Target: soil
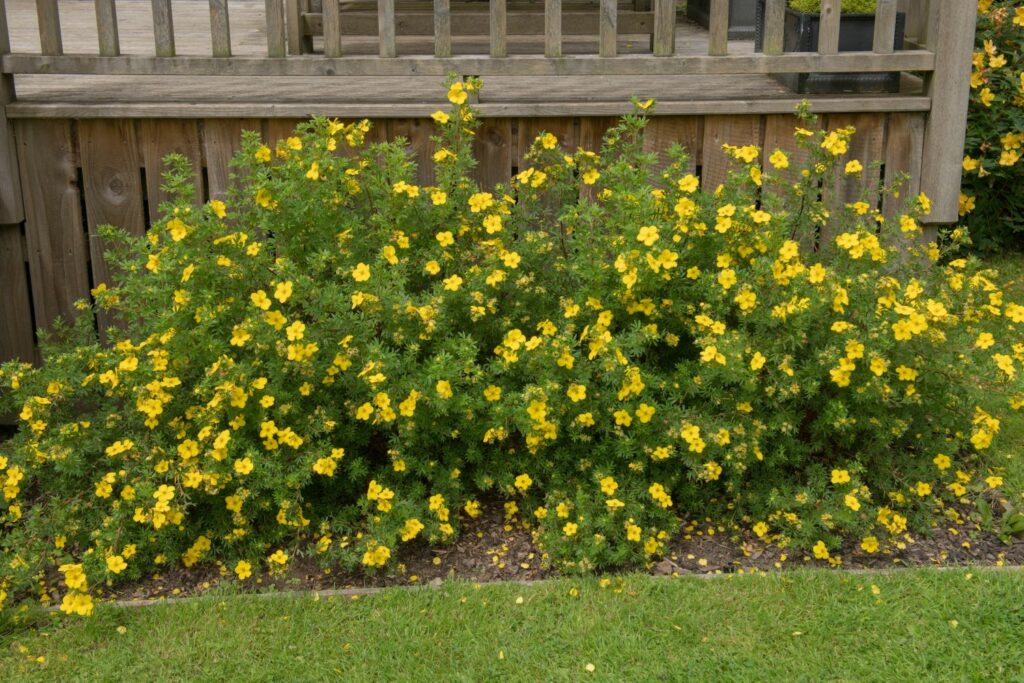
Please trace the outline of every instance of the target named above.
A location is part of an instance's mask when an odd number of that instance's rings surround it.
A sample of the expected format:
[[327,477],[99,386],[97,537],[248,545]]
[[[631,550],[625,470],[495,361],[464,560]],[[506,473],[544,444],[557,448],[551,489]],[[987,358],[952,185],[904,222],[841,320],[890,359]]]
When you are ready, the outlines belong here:
[[[436,547],[417,542],[403,545],[391,570],[372,575],[324,569],[309,557],[295,557],[284,575],[259,577],[246,583],[255,590],[317,590],[434,584],[450,578],[474,582],[531,581],[561,575],[557,569],[546,566],[542,551],[534,544],[531,530],[519,524],[506,524],[501,506],[493,503],[479,517],[464,524],[460,538],[450,546]],[[803,552],[795,552],[765,543],[750,533],[729,532],[726,528],[706,523],[689,523],[669,542],[667,555],[647,567],[633,567],[622,570],[645,570],[654,575],[742,573],[783,570],[795,567],[828,565]],[[915,536],[901,548],[870,554],[860,549],[858,541],[850,540],[841,551],[843,569],[875,569],[923,566],[1024,566],[1024,538],[1013,539],[1009,545],[977,526],[962,510],[963,523],[934,528],[929,536]],[[207,565],[196,569],[174,568],[141,582],[118,587],[104,597],[121,600],[155,599],[200,595],[222,583],[236,580],[226,569]]]

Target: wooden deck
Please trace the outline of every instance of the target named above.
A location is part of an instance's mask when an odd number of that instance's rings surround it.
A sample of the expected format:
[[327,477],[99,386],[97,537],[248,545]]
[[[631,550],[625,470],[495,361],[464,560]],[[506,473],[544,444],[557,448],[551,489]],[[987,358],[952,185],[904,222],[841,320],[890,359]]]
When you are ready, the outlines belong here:
[[[9,118],[44,117],[301,117],[316,113],[344,117],[427,116],[445,101],[440,77],[297,77],[15,75],[16,101],[6,108]],[[658,114],[789,114],[802,98],[769,76],[758,74],[731,74],[727,76],[705,75],[581,76],[487,76],[479,105],[484,116],[620,115],[629,111],[631,95],[658,99]],[[920,80],[906,75],[900,94],[859,96],[854,104],[849,97],[813,97],[814,107],[819,112],[863,111],[878,112],[929,111],[931,103]],[[231,48],[234,56],[263,56],[266,50],[264,1],[238,0],[231,3]],[[174,30],[178,55],[210,55],[209,5],[203,0],[175,1]],[[98,54],[94,3],[88,0],[60,0],[65,54]],[[122,54],[149,54],[154,43],[150,0],[120,0],[117,6]],[[7,0],[12,53],[40,51],[34,0]],[[707,55],[709,33],[681,17],[676,27],[676,55]],[[431,55],[433,47],[432,37],[398,36],[398,55]],[[454,54],[487,54],[488,37],[484,36],[453,36]],[[510,54],[542,54],[543,37],[508,36]],[[563,36],[565,54],[596,52],[598,36]],[[378,45],[376,37],[345,37],[346,54],[376,55]],[[618,36],[619,54],[649,52],[647,36]],[[731,41],[730,55],[753,55],[753,41]],[[322,39],[316,38],[314,49],[321,49]]]

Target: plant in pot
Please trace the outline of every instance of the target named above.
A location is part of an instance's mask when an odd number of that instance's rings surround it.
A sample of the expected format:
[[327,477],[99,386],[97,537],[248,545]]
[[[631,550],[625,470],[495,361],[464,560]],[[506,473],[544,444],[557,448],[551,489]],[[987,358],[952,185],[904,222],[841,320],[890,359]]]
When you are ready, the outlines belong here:
[[[729,22],[728,39],[733,40],[749,40],[754,38],[756,30],[756,6],[757,0],[731,0],[729,10]],[[711,0],[688,0],[686,7],[686,16],[693,21],[707,29],[710,23]]]
[[[869,72],[865,73],[798,73],[776,74],[775,78],[796,92],[806,94],[852,93],[883,93],[900,91],[900,72]],[[815,52],[818,48],[821,0],[788,0],[784,22],[784,52]],[[839,45],[839,52],[871,51],[873,46],[876,0],[842,0]],[[765,0],[757,0],[756,13],[755,52],[763,51],[765,13]],[[898,12],[895,27],[894,48],[899,51],[903,46],[906,13]]]

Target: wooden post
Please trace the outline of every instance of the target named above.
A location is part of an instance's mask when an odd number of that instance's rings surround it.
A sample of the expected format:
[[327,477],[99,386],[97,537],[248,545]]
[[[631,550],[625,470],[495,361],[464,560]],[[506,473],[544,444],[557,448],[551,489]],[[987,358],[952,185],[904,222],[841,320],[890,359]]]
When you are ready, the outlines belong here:
[[379,55],[386,58],[397,57],[395,18],[395,0],[378,0],[378,23]]
[[936,12],[934,32],[929,38],[935,54],[935,66],[929,89],[932,105],[925,133],[921,184],[922,190],[932,201],[932,211],[928,218],[929,223],[955,223],[959,216],[959,199],[963,152],[966,131],[977,8],[973,2],[943,3],[942,12]]
[[324,54],[327,57],[340,57],[342,54],[340,0],[323,0],[322,6],[323,20]]
[[507,57],[507,23],[506,0],[490,0],[490,22],[489,26],[490,40],[490,57]]
[[654,16],[653,51],[656,56],[670,56],[674,54],[675,48],[675,0],[654,0]]
[[875,19],[875,27],[873,41],[873,52],[884,54],[890,54],[894,52],[894,48],[897,14],[897,0],[877,0]]
[[95,0],[95,8],[98,34],[99,52],[101,56],[116,56],[120,54],[118,29],[115,4],[115,0]]
[[601,0],[599,28],[599,54],[603,57],[614,57],[617,53],[617,38],[618,34],[617,11],[618,0]]
[[709,20],[709,46],[708,55],[713,56],[726,56],[728,51],[729,5],[729,0],[711,0]]
[[265,0],[267,45],[268,45],[268,57],[275,58],[283,58],[286,54],[286,32],[284,8],[283,0]]
[[767,0],[765,12],[765,30],[763,46],[764,53],[768,55],[782,55],[784,46],[784,27],[786,0]]
[[[545,56],[550,58],[562,56],[562,0],[545,0]],[[604,47],[604,30],[603,26],[604,16],[604,0],[602,0],[601,17],[602,24],[601,43],[602,51]]]
[[451,19],[450,10],[450,0],[434,0],[435,57],[444,58],[452,57]]
[[155,54],[159,57],[175,57],[175,44],[173,26],[173,17],[171,5],[171,0],[151,0],[155,46]]
[[288,53],[294,55],[303,54],[305,42],[303,36],[300,0],[286,0],[286,24],[288,40]]
[[841,5],[840,0],[822,0],[821,5],[818,50],[819,54],[837,54],[839,47],[839,33],[841,17]]
[[41,52],[45,55],[63,55],[63,50],[58,5],[57,0],[36,0],[38,23],[40,38]]
[[228,9],[228,0],[209,0],[211,29],[211,37],[212,53],[214,57],[231,57],[230,29]]
[[[6,117],[6,105],[14,101],[15,95],[14,81],[12,74],[0,74],[0,224],[16,224],[24,220],[24,214],[16,148],[12,128]],[[0,57],[10,52],[10,47],[5,0],[0,0]]]

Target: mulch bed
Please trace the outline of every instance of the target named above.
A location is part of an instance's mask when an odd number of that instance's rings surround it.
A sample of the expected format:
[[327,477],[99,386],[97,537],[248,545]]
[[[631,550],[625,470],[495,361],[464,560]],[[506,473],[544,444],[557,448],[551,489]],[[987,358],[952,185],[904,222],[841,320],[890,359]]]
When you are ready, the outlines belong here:
[[[404,544],[388,571],[371,575],[320,568],[311,557],[295,557],[284,574],[250,579],[245,583],[250,589],[291,591],[437,584],[450,578],[474,582],[529,581],[559,576],[561,572],[545,565],[543,551],[534,544],[530,528],[505,522],[500,504],[491,504],[478,519],[465,522],[460,538],[448,546],[432,547],[424,543]],[[762,542],[752,534],[735,532],[707,523],[685,524],[678,535],[669,542],[666,556],[645,569],[654,575],[747,573],[810,566],[827,566],[806,553],[782,549]],[[890,569],[896,567],[951,566],[1024,566],[1024,539],[1015,539],[1009,546],[990,533],[983,531],[964,514],[964,523],[936,527],[928,537],[918,535],[902,549],[867,555],[853,539],[842,549],[843,569]],[[175,567],[144,581],[115,588],[103,597],[120,600],[144,600],[201,595],[222,583],[236,580],[226,568],[207,566],[197,568]],[[644,567],[630,567],[622,570],[639,571]]]

